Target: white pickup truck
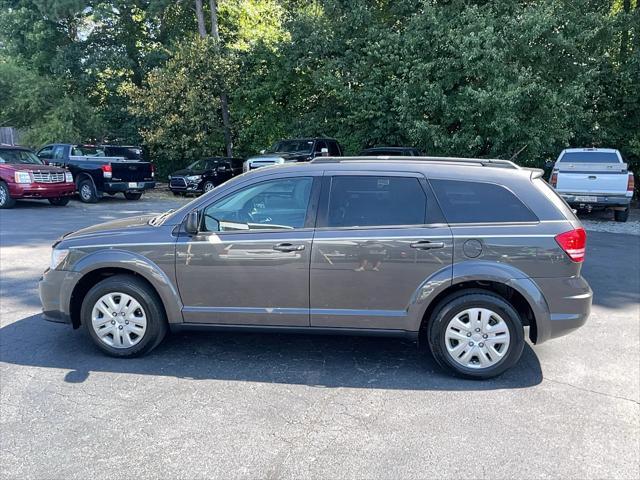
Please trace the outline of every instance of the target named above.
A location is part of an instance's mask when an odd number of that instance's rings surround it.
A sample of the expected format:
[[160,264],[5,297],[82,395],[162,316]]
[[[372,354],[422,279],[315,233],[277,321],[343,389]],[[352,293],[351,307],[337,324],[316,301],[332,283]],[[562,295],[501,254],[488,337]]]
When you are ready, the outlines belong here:
[[614,210],[615,221],[622,222],[627,221],[630,203],[633,195],[634,187],[634,177],[618,150],[599,148],[574,148],[563,150],[553,166],[550,183],[565,200],[568,204],[575,208],[586,209],[590,211],[595,208],[610,208]]

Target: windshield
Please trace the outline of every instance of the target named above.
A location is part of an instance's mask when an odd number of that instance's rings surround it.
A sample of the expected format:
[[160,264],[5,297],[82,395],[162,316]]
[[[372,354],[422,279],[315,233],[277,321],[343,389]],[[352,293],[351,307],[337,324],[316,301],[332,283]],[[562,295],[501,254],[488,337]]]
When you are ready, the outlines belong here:
[[313,141],[309,140],[289,140],[283,141],[277,143],[271,148],[270,152],[275,153],[311,153],[313,145]]
[[26,150],[0,150],[0,163],[13,164],[35,164],[40,165],[44,164],[30,151]]
[[100,148],[89,146],[81,146],[77,145],[72,147],[72,151],[71,155],[76,156],[104,157],[106,156],[104,150]]
[[567,163],[620,163],[617,153],[612,152],[584,151],[586,152],[567,152],[561,157],[560,162]]
[[218,160],[206,159],[202,159],[194,162],[187,167],[188,169],[193,170],[202,170],[214,168],[219,162]]

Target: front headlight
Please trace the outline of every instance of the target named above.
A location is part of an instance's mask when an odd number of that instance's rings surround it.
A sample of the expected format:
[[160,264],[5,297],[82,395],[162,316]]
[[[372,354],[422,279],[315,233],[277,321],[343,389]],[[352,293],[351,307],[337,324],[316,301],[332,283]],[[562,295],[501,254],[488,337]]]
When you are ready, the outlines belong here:
[[25,184],[32,183],[32,181],[30,173],[28,172],[17,171],[16,173],[15,171],[14,177],[15,183]]
[[73,183],[73,177],[71,172],[65,172],[65,182],[69,183]]
[[69,251],[68,249],[61,249],[53,248],[51,255],[51,262],[50,266],[51,270],[55,270],[59,266],[60,266],[65,259],[68,255]]
[[203,177],[200,175],[194,175],[190,176],[188,176],[187,175],[186,180],[192,182],[198,181]]

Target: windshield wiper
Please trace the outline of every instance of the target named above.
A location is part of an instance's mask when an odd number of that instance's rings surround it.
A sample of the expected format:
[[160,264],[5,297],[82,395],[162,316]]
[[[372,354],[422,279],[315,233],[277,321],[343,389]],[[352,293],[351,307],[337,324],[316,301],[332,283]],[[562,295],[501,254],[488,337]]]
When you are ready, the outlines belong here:
[[164,220],[172,213],[176,210],[175,209],[171,209],[154,217],[149,220],[148,224],[152,226],[157,226],[161,225]]

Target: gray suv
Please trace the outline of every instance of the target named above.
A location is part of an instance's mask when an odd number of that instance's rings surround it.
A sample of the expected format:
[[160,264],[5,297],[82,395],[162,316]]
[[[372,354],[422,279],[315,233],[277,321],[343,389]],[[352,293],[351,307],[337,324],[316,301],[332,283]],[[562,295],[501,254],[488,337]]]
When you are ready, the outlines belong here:
[[45,319],[84,327],[96,345],[110,356],[129,357],[146,353],[159,344],[169,329],[223,329],[316,333],[367,334],[408,337],[428,346],[440,366],[455,374],[472,378],[487,378],[500,374],[517,362],[524,348],[526,326],[530,340],[536,344],[565,334],[584,324],[591,310],[592,290],[580,274],[587,236],[572,211],[542,178],[542,170],[526,169],[506,161],[421,157],[388,159],[323,157],[308,163],[267,167],[234,178],[178,210],[151,217],[136,217],[107,223],[70,233],[54,244],[51,264],[39,284]]

